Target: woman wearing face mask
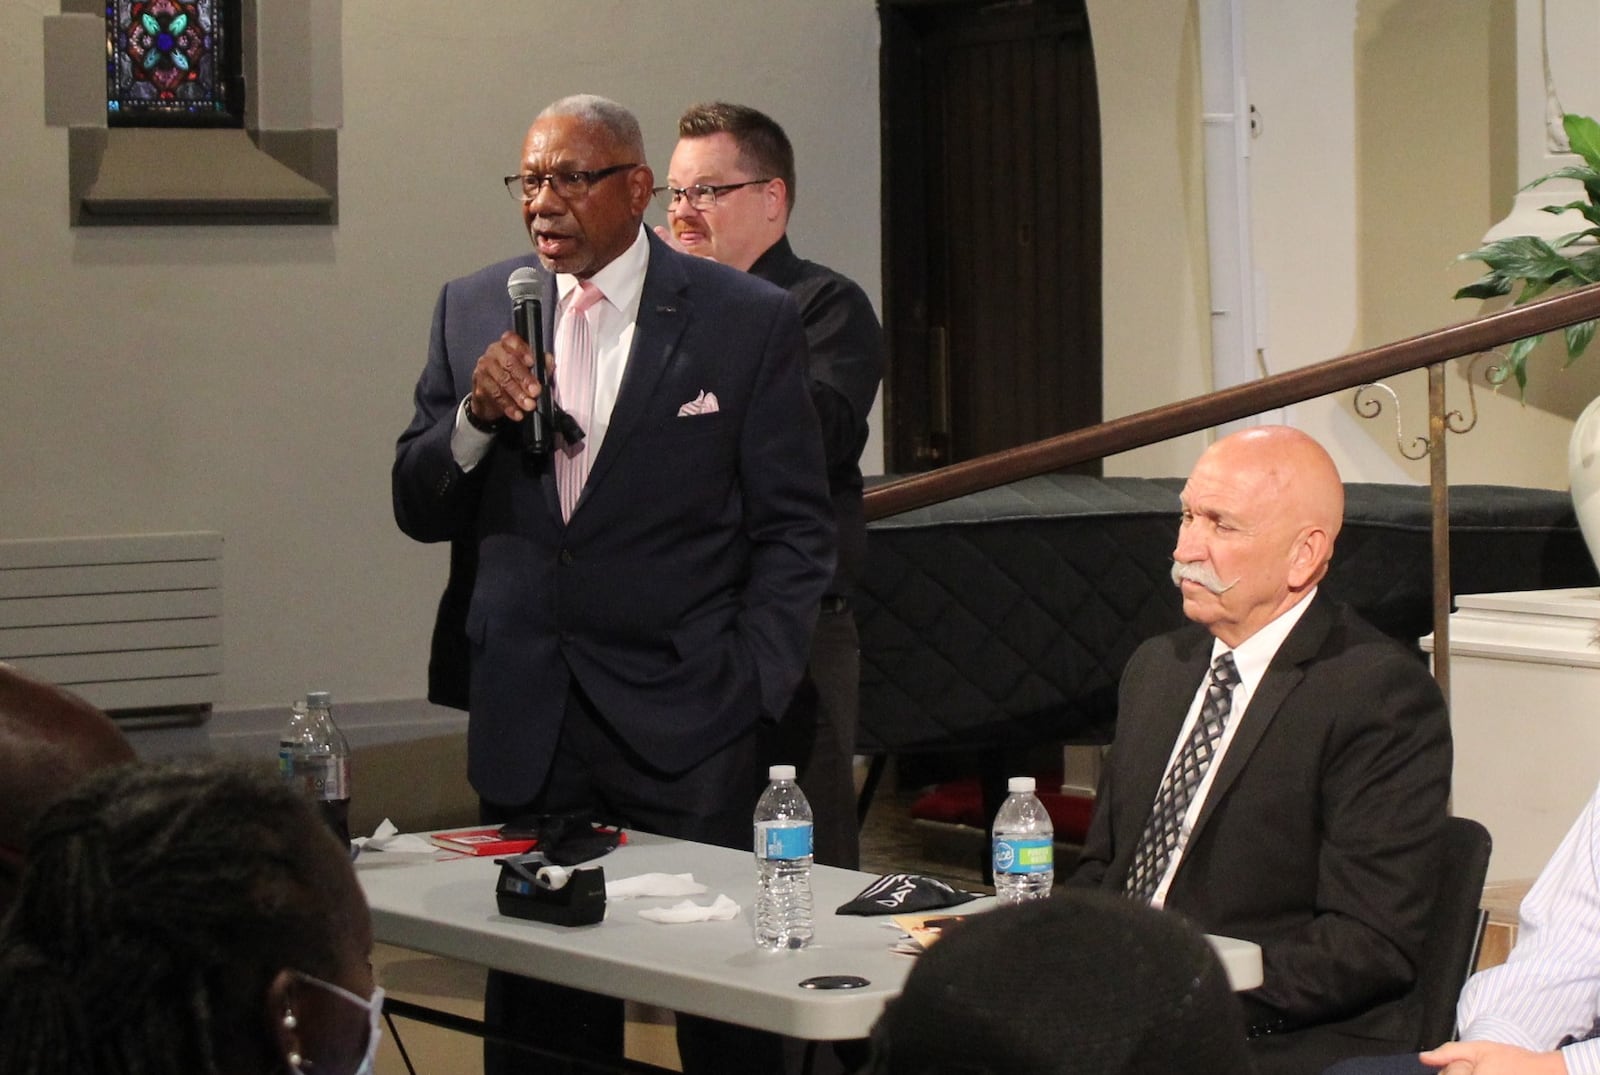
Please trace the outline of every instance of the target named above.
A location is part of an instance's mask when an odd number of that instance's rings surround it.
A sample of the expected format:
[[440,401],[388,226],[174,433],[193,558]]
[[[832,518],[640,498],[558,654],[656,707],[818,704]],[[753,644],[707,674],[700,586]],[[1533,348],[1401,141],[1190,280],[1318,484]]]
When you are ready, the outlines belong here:
[[188,764],[115,768],[90,780],[47,811],[31,829],[17,901],[0,929],[0,1071],[10,1075],[147,1075],[364,1075],[372,1070],[382,993],[372,982],[370,917],[346,853],[307,802],[269,777],[238,768]]

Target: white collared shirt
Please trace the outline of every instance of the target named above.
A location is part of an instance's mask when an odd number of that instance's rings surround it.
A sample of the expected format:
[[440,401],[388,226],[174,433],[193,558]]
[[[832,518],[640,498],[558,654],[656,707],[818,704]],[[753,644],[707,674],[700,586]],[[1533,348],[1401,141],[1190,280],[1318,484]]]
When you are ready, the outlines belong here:
[[[622,253],[588,279],[606,296],[594,306],[591,321],[597,353],[594,411],[584,435],[590,457],[597,459],[619,391],[631,346],[649,258],[649,244],[642,224],[634,242]],[[453,457],[464,471],[470,471],[486,456],[494,434],[482,432],[465,421],[463,409],[458,407],[451,443]],[[578,278],[569,274],[556,274],[558,300],[554,339],[559,337],[561,323],[578,285]]]
[[[642,224],[635,240],[628,249],[590,277],[588,281],[602,292],[605,298],[594,306],[591,316],[597,358],[593,412],[585,432],[585,449],[591,460],[597,459],[608,428],[632,344],[644,277],[648,266],[649,246]],[[578,289],[578,278],[568,274],[556,274],[556,284],[559,300],[557,304],[556,339],[560,339],[561,323]],[[558,356],[555,376],[558,386],[560,377]]]
[[[1282,643],[1297,624],[1317,592],[1314,586],[1302,599],[1232,650],[1239,681],[1232,691],[1230,714],[1211,761],[1182,818],[1177,842],[1151,900],[1152,907],[1163,907],[1172,880],[1185,852],[1188,840],[1227,752],[1252,699]],[[1171,769],[1197,721],[1210,682],[1209,665],[1178,734],[1163,774]],[[1231,650],[1219,639],[1214,639],[1210,662]]]

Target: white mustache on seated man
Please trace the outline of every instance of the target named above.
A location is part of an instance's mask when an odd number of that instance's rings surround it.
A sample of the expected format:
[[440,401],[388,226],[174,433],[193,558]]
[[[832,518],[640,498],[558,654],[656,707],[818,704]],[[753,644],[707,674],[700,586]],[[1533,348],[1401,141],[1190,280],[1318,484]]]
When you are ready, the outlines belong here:
[[1185,563],[1174,559],[1170,573],[1174,585],[1180,585],[1184,581],[1190,581],[1202,586],[1212,593],[1218,595],[1224,594],[1238,585],[1239,579],[1224,584],[1209,563],[1201,562]]

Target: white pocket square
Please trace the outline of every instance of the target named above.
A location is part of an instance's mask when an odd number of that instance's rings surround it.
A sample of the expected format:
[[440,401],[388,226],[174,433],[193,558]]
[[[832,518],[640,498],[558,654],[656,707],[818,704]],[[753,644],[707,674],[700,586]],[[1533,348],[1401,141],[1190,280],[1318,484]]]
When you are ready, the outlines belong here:
[[684,404],[678,409],[677,416],[681,417],[705,414],[716,413],[719,409],[717,397],[709,391],[701,390],[695,399]]

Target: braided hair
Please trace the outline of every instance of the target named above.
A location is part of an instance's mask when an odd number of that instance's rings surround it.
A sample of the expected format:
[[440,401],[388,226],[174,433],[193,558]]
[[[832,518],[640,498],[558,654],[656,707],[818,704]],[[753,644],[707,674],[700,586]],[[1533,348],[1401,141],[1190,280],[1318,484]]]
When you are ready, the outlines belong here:
[[0,934],[0,1072],[17,1075],[69,1072],[84,1075],[256,1075],[281,1068],[266,1018],[265,997],[269,982],[285,966],[324,978],[336,975],[342,938],[358,928],[351,916],[360,906],[347,858],[307,801],[263,773],[234,766],[187,763],[121,766],[95,776],[50,808],[31,829],[20,892]]
[[50,802],[95,770],[135,760],[136,754],[118,727],[103,713],[74,694],[0,663],[0,788],[5,790],[0,796],[0,918],[10,903],[20,874],[21,849],[29,826]]

